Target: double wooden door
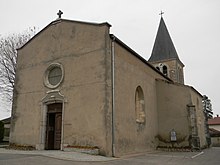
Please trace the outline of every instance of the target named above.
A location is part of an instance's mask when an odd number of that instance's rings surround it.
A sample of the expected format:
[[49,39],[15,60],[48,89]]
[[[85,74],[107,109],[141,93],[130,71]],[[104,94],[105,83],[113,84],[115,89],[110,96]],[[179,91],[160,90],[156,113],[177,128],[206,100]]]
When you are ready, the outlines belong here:
[[45,149],[50,150],[58,150],[60,149],[61,141],[62,123],[62,104],[60,103],[56,103],[48,105],[47,119],[46,132],[46,140]]

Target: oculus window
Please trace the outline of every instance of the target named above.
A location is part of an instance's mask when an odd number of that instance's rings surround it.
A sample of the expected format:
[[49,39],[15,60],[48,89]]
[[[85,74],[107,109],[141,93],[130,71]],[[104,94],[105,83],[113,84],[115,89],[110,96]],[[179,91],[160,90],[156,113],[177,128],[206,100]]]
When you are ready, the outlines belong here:
[[45,73],[44,80],[44,84],[49,88],[53,89],[58,87],[61,83],[63,79],[64,75],[64,73],[62,65],[58,63],[54,63],[50,65],[47,69]]

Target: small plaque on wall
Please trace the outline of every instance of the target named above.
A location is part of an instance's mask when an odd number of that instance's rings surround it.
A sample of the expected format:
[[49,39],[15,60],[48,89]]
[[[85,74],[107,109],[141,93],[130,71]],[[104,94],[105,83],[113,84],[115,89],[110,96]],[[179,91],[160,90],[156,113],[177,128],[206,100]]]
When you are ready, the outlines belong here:
[[170,132],[171,142],[173,142],[177,141],[176,133],[174,129]]

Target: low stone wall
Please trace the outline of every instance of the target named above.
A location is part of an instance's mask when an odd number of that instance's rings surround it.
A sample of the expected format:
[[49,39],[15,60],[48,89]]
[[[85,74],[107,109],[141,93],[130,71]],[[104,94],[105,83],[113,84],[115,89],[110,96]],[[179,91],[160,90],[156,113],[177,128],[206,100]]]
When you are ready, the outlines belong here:
[[220,137],[211,137],[211,142],[213,147],[220,147]]

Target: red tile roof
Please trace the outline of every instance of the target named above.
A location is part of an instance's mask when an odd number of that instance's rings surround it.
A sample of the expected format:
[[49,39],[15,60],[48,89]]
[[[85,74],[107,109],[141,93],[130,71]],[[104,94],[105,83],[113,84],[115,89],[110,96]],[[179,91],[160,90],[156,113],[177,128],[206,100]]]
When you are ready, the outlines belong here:
[[209,125],[220,125],[220,117],[214,117],[213,119],[209,119],[208,122]]

